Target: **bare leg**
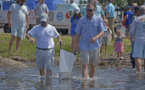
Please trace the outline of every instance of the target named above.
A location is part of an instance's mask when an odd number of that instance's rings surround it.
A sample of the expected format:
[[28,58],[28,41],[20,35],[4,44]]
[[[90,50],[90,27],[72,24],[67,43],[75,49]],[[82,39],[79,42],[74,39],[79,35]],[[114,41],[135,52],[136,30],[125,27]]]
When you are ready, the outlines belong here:
[[20,37],[17,37],[16,46],[16,51],[18,51],[20,45],[21,39]]
[[75,45],[75,37],[73,35],[72,40],[72,53]]
[[41,68],[43,69],[40,69],[40,76],[45,76],[45,68]]
[[121,51],[120,53],[120,57],[123,57],[123,55]]
[[101,46],[100,52],[102,52],[104,45],[103,43]]
[[145,58],[144,60],[144,73],[145,71]]
[[119,52],[117,52],[117,59],[119,59]]
[[88,65],[87,64],[83,64],[82,67],[82,77],[87,78],[88,78]]
[[47,70],[46,75],[47,77],[52,76],[52,70]]
[[11,36],[11,38],[9,44],[9,51],[10,51],[13,43],[15,39],[15,36]]
[[90,63],[90,74],[89,72],[90,76],[89,74],[90,78],[94,78],[93,77],[95,73],[95,69],[96,71],[95,66],[96,65],[91,65]]
[[137,70],[140,74],[141,72],[141,58],[137,57],[135,59]]
[[107,45],[105,45],[105,53],[107,53]]
[[87,89],[88,87],[88,82],[86,80],[82,82],[82,87],[83,89]]

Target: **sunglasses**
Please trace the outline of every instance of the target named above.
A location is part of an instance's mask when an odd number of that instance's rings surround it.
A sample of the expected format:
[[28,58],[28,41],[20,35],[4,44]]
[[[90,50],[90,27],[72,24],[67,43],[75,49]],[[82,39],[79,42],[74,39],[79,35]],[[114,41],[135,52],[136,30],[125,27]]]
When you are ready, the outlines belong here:
[[25,0],[21,0],[21,2],[27,2]]
[[47,23],[45,21],[41,21],[41,23]]
[[89,12],[93,12],[95,10],[89,9],[85,9]]

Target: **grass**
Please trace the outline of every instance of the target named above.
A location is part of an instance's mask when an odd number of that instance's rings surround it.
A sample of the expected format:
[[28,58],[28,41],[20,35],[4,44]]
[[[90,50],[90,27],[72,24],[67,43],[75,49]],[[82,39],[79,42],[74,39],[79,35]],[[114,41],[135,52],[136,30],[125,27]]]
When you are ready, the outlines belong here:
[[[26,39],[24,39],[21,43],[20,48],[17,54],[12,54],[10,55],[8,51],[9,41],[11,37],[10,33],[0,33],[0,48],[1,46],[0,52],[0,56],[10,58],[17,55],[18,56],[25,58],[26,60],[30,60],[35,59],[36,43],[33,44],[31,43]],[[68,35],[62,35],[63,46],[62,44],[61,48],[67,51],[71,52],[71,37]],[[125,53],[129,53],[131,50],[131,44],[129,39],[125,39],[123,40],[124,44]],[[60,46],[57,39],[54,39],[55,43],[55,54],[56,58],[59,58]],[[109,54],[109,55],[113,53],[114,48],[113,47],[114,42],[113,41],[108,45],[108,49],[107,54]],[[11,53],[16,52],[16,40],[13,44],[12,49],[11,51],[13,52]]]

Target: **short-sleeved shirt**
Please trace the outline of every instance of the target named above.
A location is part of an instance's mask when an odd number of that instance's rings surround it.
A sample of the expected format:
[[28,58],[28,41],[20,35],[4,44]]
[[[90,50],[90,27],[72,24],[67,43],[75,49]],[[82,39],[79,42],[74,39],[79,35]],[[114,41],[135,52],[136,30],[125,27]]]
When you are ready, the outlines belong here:
[[75,30],[77,34],[81,35],[80,45],[80,49],[83,50],[96,50],[101,46],[101,42],[100,38],[96,40],[96,42],[92,44],[90,42],[91,39],[96,36],[102,31],[106,31],[106,29],[107,31],[106,26],[103,20],[100,16],[97,16],[94,14],[91,19],[91,22],[87,17],[87,16],[84,17],[79,20],[77,26]]
[[108,17],[115,17],[115,8],[113,4],[112,3],[108,3],[110,4],[107,4],[106,15],[109,13],[110,13]]
[[125,25],[128,26],[131,24],[131,21],[133,13],[132,11],[128,11],[127,10],[126,15],[128,15],[128,19],[127,17]]
[[3,0],[0,0],[0,5],[2,5]]
[[[104,12],[101,6],[97,5],[96,6],[95,11],[95,15],[100,16],[104,15]],[[86,6],[81,9],[81,14],[84,16],[86,16]]]
[[72,11],[72,15],[74,13],[75,9],[79,9],[78,5],[76,3],[72,3],[71,5],[70,3],[70,11]]
[[9,10],[12,14],[11,20],[12,18],[12,23],[17,25],[24,26],[26,21],[26,15],[28,15],[28,11],[26,6],[24,5],[20,6],[19,4],[15,3],[16,4],[12,4],[9,9]]
[[76,34],[75,29],[79,20],[77,16],[76,17],[74,20],[72,15],[71,19],[72,27],[71,28],[71,32],[72,34]]
[[47,13],[49,11],[47,5],[44,3],[42,4],[38,2],[35,7],[36,13],[40,18],[42,13]]
[[129,32],[130,32],[131,39],[133,37],[135,37],[135,43],[145,43],[145,15],[142,15],[136,18],[135,19],[132,24]]
[[54,48],[55,46],[54,42],[53,37],[56,38],[60,35],[59,34],[55,28],[56,27],[52,27],[54,26],[48,24],[47,27],[43,27],[40,25],[38,25],[33,28],[32,29],[29,33],[31,36],[36,38],[36,47],[41,48]]

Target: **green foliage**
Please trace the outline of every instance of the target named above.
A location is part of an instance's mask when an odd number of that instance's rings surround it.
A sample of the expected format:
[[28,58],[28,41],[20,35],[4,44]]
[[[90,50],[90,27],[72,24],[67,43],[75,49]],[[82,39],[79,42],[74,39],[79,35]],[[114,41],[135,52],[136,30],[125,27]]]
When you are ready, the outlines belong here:
[[[116,5],[120,7],[123,7],[132,6],[133,3],[137,3],[139,6],[144,4],[145,0],[112,0],[112,2],[115,6]],[[106,0],[97,0],[99,1],[101,5],[105,6],[105,4]]]
[[[11,38],[10,34],[2,33],[0,33],[0,45],[1,47],[0,52],[0,56],[10,58],[14,56],[19,56],[25,58],[26,60],[30,60],[35,59],[36,45],[36,43],[33,44],[31,43],[26,39],[24,39],[21,43],[19,51],[16,53],[15,54],[16,50],[15,51],[16,47],[16,40],[13,44],[12,49],[12,54],[9,54],[8,50],[9,42],[10,38]],[[71,42],[72,40],[70,36],[68,35],[62,35],[63,46],[62,44],[61,48],[67,51],[71,52]],[[131,50],[131,44],[129,39],[124,39],[123,41],[124,43],[125,53],[129,53]],[[60,45],[57,39],[54,39],[55,43],[55,54],[56,58],[59,58],[60,52]],[[114,46],[114,42],[112,41],[108,46],[107,54],[109,54],[109,55],[115,52],[113,52],[114,49],[113,44]]]

